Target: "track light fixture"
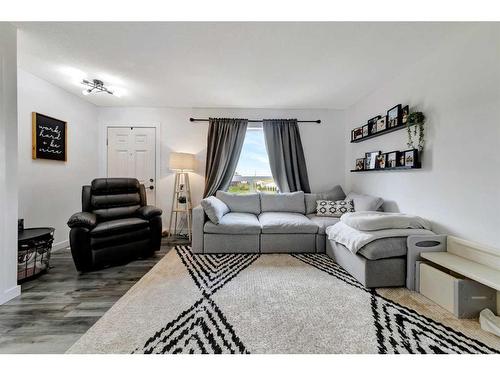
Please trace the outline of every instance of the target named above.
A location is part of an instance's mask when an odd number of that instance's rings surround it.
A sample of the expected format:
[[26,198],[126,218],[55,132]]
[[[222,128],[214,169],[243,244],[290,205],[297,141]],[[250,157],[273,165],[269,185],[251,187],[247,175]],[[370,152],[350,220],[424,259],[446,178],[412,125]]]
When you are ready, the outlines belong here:
[[105,87],[103,81],[96,79],[92,80],[91,82],[87,80],[83,79],[81,83],[86,86],[89,87],[82,91],[83,96],[84,95],[88,95],[92,93],[100,93],[104,92],[113,95],[113,92],[109,90],[109,89]]

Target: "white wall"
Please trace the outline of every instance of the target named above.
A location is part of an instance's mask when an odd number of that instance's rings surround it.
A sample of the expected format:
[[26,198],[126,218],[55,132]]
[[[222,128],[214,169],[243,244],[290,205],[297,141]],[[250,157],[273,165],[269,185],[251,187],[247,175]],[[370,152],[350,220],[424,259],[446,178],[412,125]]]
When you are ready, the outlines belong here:
[[[81,211],[81,187],[89,182],[98,175],[98,126],[97,107],[19,68],[18,73],[18,110],[19,132],[19,217],[24,218],[26,227],[47,226],[56,227],[54,247],[59,248],[68,245],[69,229],[65,223],[73,213]],[[38,159],[32,160],[32,112],[38,112],[67,122],[67,162]]]
[[344,154],[343,115],[341,111],[321,110],[280,110],[258,109],[226,109],[222,108],[204,109],[195,109],[116,107],[99,108],[100,144],[101,175],[105,175],[106,171],[105,138],[105,125],[123,125],[128,126],[136,124],[149,125],[160,124],[161,149],[160,154],[160,175],[157,179],[157,205],[163,209],[163,222],[164,228],[168,227],[173,185],[173,173],[167,168],[170,151],[194,153],[198,155],[198,168],[196,172],[190,174],[192,188],[193,204],[198,204],[202,196],[204,185],[204,173],[208,123],[189,123],[189,117],[228,117],[259,118],[280,118],[321,119],[323,124],[300,124],[300,129],[312,191],[321,191],[331,188],[334,184],[344,184]]
[[0,23],[0,305],[20,294],[20,288],[17,284],[17,224],[18,196],[17,189],[18,185],[17,178],[17,81],[17,31],[13,26],[7,23]]
[[[433,221],[436,232],[451,234],[498,248],[500,239],[500,125],[499,121],[500,97],[500,50],[498,46],[500,39],[499,26],[491,24],[481,24],[474,31],[422,60],[346,111],[345,137],[347,146],[346,153],[346,184],[356,191],[377,195],[394,202],[388,206],[392,209],[420,215]],[[406,134],[404,130],[356,144],[349,144],[351,129],[365,123],[367,119],[379,114],[385,114],[386,110],[398,103],[410,105],[411,109],[423,111],[427,117],[426,130],[426,145],[424,153],[422,170],[386,172],[348,173],[354,166],[355,159],[363,157],[365,152],[380,150],[384,152],[406,149]]]

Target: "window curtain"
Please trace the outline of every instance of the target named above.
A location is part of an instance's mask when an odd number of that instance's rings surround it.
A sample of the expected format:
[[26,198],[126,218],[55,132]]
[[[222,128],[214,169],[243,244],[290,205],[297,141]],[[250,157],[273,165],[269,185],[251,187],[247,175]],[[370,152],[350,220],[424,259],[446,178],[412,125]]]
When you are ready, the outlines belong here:
[[203,196],[207,197],[215,194],[217,190],[227,190],[236,168],[242,148],[246,132],[248,120],[246,119],[210,118],[209,123],[207,146],[207,155],[205,173],[205,187]]
[[277,186],[282,193],[286,192],[303,191],[309,194],[310,188],[306,164],[300,135],[296,119],[288,120],[263,120],[263,125],[266,147],[268,153],[272,175]]

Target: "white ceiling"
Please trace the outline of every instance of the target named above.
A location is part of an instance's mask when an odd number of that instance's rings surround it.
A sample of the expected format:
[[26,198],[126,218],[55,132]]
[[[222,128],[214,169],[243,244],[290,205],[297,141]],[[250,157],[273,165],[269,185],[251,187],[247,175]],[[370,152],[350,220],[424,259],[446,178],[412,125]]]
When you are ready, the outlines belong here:
[[[232,107],[253,108],[346,108],[410,65],[467,31],[471,24],[455,23],[183,23],[68,23],[19,23],[19,63],[20,67],[97,105],[106,106]],[[98,78],[122,93],[120,98],[104,94],[83,97],[79,81],[84,77],[88,79]]]

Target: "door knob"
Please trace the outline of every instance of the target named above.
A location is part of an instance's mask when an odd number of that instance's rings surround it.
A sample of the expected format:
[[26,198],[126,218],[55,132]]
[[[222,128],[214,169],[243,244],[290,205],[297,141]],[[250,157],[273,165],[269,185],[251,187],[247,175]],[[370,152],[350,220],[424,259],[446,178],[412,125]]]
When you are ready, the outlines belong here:
[[148,187],[150,188],[148,189],[153,190],[154,188],[154,186],[152,185]]

